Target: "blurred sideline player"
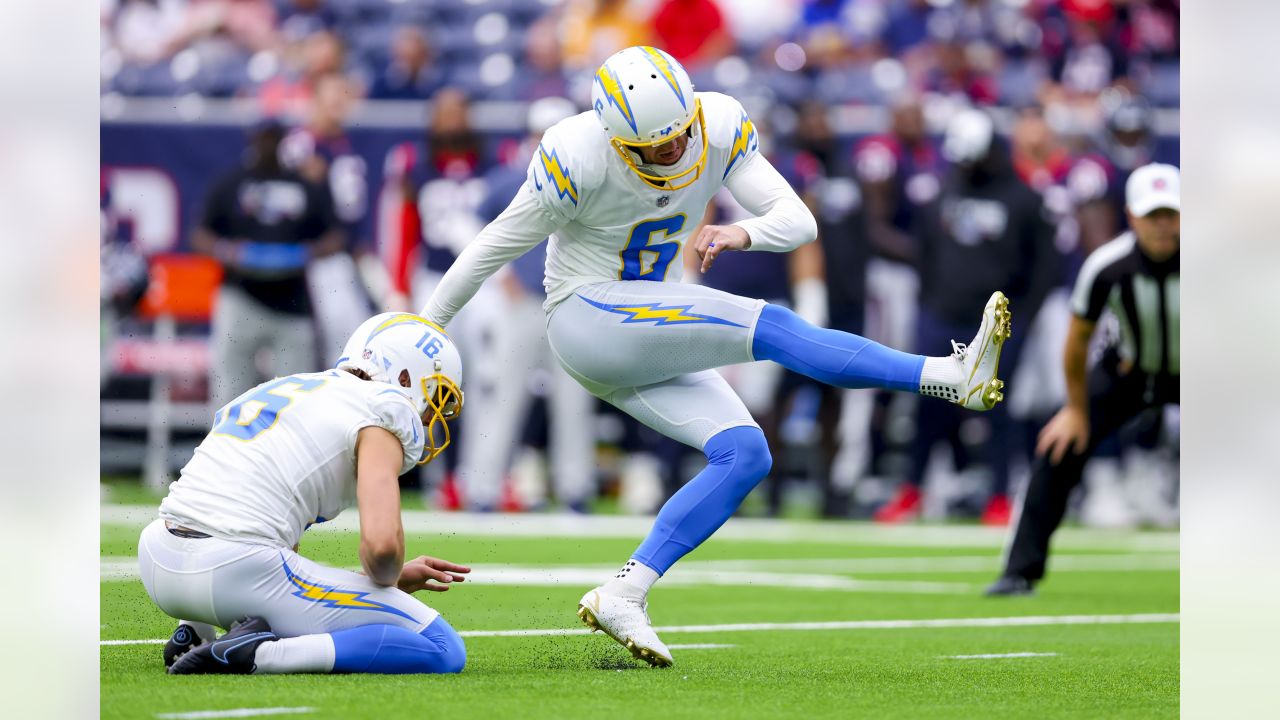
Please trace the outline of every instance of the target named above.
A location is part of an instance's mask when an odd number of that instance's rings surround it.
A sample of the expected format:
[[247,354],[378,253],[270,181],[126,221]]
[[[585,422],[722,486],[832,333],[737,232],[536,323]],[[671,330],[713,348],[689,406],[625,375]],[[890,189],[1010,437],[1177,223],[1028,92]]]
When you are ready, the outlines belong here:
[[[492,409],[480,430],[483,435],[470,437],[479,444],[474,454],[468,453],[464,493],[471,508],[489,510],[498,506],[505,474],[512,468],[514,500],[524,507],[537,507],[546,501],[545,473],[537,471],[542,461],[531,451],[519,453],[518,462],[528,483],[519,482],[509,450],[518,446],[533,396],[529,383],[536,370],[544,369],[547,376],[548,448],[553,489],[559,505],[583,513],[594,493],[594,399],[555,362],[547,342],[543,286],[545,252],[533,251],[515,260],[510,266],[512,272],[500,278],[507,310],[499,315],[500,330],[492,334],[491,356],[487,360],[498,366]],[[479,208],[479,215],[486,221],[498,216],[525,183],[528,157],[535,151],[545,131],[559,121],[578,113],[575,105],[566,98],[550,97],[531,102],[527,119],[529,135],[513,155],[511,163],[497,168],[486,176],[490,192]]]
[[[472,127],[470,103],[464,91],[449,86],[437,92],[432,101],[430,121],[422,140],[396,145],[386,156],[384,184],[379,200],[379,247],[392,281],[384,309],[398,311],[423,305],[458,255],[483,227],[477,212],[489,189],[480,169],[484,158],[481,138]],[[479,292],[474,303],[459,315],[450,333],[460,352],[468,358],[472,411],[461,424],[458,450],[443,463],[460,477],[464,487],[478,456],[491,450],[481,437],[496,405],[495,391],[504,370],[494,362],[491,342],[501,326],[505,307],[498,283],[489,283]],[[453,473],[446,472],[440,487],[441,504],[447,509],[459,509],[462,501]]]
[[[1150,164],[1133,171],[1126,184],[1126,210],[1131,229],[1091,254],[1080,270],[1071,298],[1072,317],[1062,358],[1068,401],[1040,432],[1036,450],[1038,456],[1014,528],[1002,575],[987,591],[987,595],[1028,595],[1045,574],[1050,539],[1063,519],[1071,493],[1080,483],[1085,464],[1101,442],[1148,408],[1179,404],[1180,171],[1171,165]],[[1087,367],[1089,346],[1100,318],[1107,309],[1120,319],[1120,341],[1091,370]]]
[[[593,110],[559,122],[547,132],[531,163],[528,179],[509,207],[464,250],[424,309],[424,316],[443,325],[457,313],[491,274],[550,235],[546,268],[548,337],[561,365],[589,391],[665,435],[704,451],[709,465],[663,505],[650,534],[614,579],[583,596],[578,614],[591,627],[604,630],[637,657],[657,666],[671,665],[671,653],[652,629],[646,610],[647,591],[662,574],[721,526],[772,466],[761,428],[714,367],[766,359],[812,378],[841,387],[881,387],[940,396],[976,410],[988,410],[1003,398],[996,374],[1000,350],[1010,330],[1007,300],[997,291],[988,302],[972,345],[953,344],[953,355],[929,358],[895,351],[859,336],[815,327],[785,308],[680,281],[683,244],[691,241],[706,273],[721,252],[739,250],[786,252],[815,239],[816,223],[808,208],[759,151],[755,127],[736,99],[717,93],[695,93],[684,69],[668,53],[637,45],[614,54],[597,70],[593,86]],[[690,238],[709,201],[723,186],[755,217],[727,226],[707,225]]]
[[192,230],[192,250],[215,257],[225,270],[212,315],[210,405],[220,408],[241,389],[265,379],[257,366],[257,353],[268,349],[273,355],[273,375],[283,375],[316,367],[317,347],[312,319],[313,306],[306,282],[307,267],[315,261],[341,251],[346,241],[326,185],[312,183],[280,163],[279,148],[285,131],[275,120],[265,120],[252,130],[244,164],[216,180],[207,197],[200,223]]
[[[163,653],[171,674],[234,673],[458,673],[466,661],[462,639],[437,612],[409,594],[421,590],[446,590],[470,569],[423,555],[406,563],[397,477],[437,456],[449,443],[449,424],[463,409],[461,358],[443,330],[415,315],[387,313],[367,320],[352,336],[334,370],[280,377],[245,392],[216,413],[213,427],[160,506],[159,518],[143,529],[139,542],[139,571],[148,596],[164,612],[182,621]],[[361,574],[320,565],[297,553],[301,535],[310,524],[330,520],[354,503],[359,505]],[[230,628],[221,638],[214,638],[214,626]]]
[[334,72],[316,78],[305,124],[289,132],[280,144],[281,163],[315,183],[329,187],[337,217],[346,231],[346,245],[341,251],[310,263],[307,272],[308,287],[313,301],[322,359],[333,357],[350,335],[372,312],[367,292],[357,270],[354,253],[368,246],[364,231],[368,208],[368,175],[365,161],[353,148],[344,127],[357,96],[345,74]]

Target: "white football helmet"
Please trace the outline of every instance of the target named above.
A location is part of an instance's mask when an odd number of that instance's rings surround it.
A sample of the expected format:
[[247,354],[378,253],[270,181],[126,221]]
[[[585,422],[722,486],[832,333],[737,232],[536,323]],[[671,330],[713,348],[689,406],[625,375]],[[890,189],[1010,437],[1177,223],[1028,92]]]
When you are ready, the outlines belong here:
[[[592,87],[592,106],[599,120],[611,139],[611,144],[633,172],[655,188],[677,190],[688,186],[698,179],[705,165],[707,149],[703,111],[687,73],[677,60],[663,51],[649,46],[633,46],[617,52],[606,60],[596,73]],[[691,141],[700,145],[698,160],[683,171],[667,176],[648,173],[638,168],[643,162],[635,148],[663,145],[684,132],[691,132]],[[691,175],[684,183],[678,181]]]
[[347,342],[335,368],[362,370],[371,380],[409,389],[407,393],[422,417],[425,433],[424,457],[418,464],[424,464],[433,459],[449,445],[451,437],[448,423],[459,416],[463,408],[462,363],[458,351],[443,329],[422,317],[408,313],[381,313],[362,323]]

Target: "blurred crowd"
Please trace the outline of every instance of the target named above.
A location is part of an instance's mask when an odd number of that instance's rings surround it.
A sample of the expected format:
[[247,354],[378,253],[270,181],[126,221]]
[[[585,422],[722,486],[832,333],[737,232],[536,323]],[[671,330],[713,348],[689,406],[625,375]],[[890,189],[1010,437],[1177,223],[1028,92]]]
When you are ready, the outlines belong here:
[[[1125,229],[1122,188],[1130,171],[1152,160],[1177,161],[1157,144],[1156,110],[1178,104],[1178,0],[861,0],[758,3],[740,0],[103,0],[103,93],[256,98],[267,121],[253,128],[244,162],[219,179],[190,230],[190,249],[216,257],[226,270],[212,329],[211,402],[222,403],[266,377],[328,366],[350,329],[374,311],[419,309],[459,252],[516,192],[541,132],[586,105],[590,77],[601,60],[621,47],[652,42],[684,61],[698,87],[740,96],[762,131],[762,148],[816,213],[821,241],[787,256],[753,252],[727,256],[705,277],[691,266],[685,279],[788,305],[810,321],[927,354],[945,354],[950,339],[964,341],[990,289],[1001,288],[1011,297],[1016,331],[1001,368],[1012,389],[1000,412],[964,416],[937,399],[825,388],[764,362],[723,370],[766,431],[776,462],[755,509],[775,515],[801,503],[828,516],[900,522],[920,517],[974,517],[996,526],[1008,522],[1017,485],[1025,477],[1036,430],[1062,403],[1061,345],[1069,314],[1066,293],[1084,257]],[[450,327],[466,361],[467,408],[453,449],[416,479],[444,508],[589,510],[606,496],[627,512],[651,512],[700,466],[701,454],[660,437],[586,394],[551,361],[541,332],[542,248],[497,274]],[[1095,524],[1176,523],[1176,416],[1147,416],[1092,463],[1082,515]],[[350,116],[367,100],[428,101],[425,128],[372,163],[355,151],[347,134]],[[146,279],[122,252],[104,187],[104,241],[114,262],[104,265],[104,307],[124,318]],[[287,256],[228,219],[236,187],[265,187],[273,192],[240,192],[262,213],[298,220]],[[499,138],[478,131],[473,102],[525,100],[527,136]],[[840,114],[862,105],[889,110],[886,131],[854,138],[840,131]],[[723,192],[702,221],[731,222],[745,212]],[[288,323],[291,352],[262,359],[280,339],[262,318]],[[229,327],[259,332],[239,349],[225,346]]]
[[699,86],[766,91],[776,100],[792,102],[807,98],[829,103],[884,103],[903,90],[953,95],[977,104],[1090,103],[1107,87],[1122,86],[1162,107],[1178,105],[1179,0],[774,0],[765,4],[749,0],[102,0],[102,90],[132,96],[167,96],[191,93],[217,97],[256,97],[273,113],[308,99],[323,76],[338,72],[351,81],[353,94],[374,99],[426,99],[445,84],[463,89],[472,99],[527,100],[554,94],[582,101],[598,63],[618,48],[638,44],[658,44],[684,63]]

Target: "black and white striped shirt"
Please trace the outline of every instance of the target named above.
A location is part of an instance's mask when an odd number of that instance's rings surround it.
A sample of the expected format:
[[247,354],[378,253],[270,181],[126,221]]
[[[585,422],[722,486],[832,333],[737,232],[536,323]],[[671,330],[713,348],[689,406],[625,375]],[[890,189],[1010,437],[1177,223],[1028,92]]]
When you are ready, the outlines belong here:
[[1077,317],[1096,323],[1105,310],[1110,310],[1118,320],[1120,329],[1118,349],[1121,359],[1131,363],[1136,370],[1150,375],[1178,377],[1179,370],[1179,258],[1176,254],[1168,261],[1156,263],[1142,253],[1132,232],[1126,232],[1093,252],[1084,262],[1076,281],[1071,300],[1072,309]]

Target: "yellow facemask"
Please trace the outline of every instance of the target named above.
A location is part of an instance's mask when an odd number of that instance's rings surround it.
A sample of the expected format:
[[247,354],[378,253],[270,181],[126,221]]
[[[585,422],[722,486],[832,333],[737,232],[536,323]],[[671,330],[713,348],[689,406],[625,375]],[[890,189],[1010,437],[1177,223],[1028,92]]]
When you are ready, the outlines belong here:
[[[707,152],[705,121],[700,99],[695,99],[695,111],[688,124],[678,130],[673,137],[685,132],[696,121],[699,127],[699,142],[701,146],[698,159],[694,165],[686,170],[671,176],[656,175],[644,172],[638,166],[632,154],[636,148],[660,146],[672,140],[666,139],[649,142],[625,142],[615,137],[611,139],[611,144],[630,169],[649,185],[659,190],[678,190],[689,186],[698,180],[705,165]],[[676,182],[690,175],[693,176],[684,182]]]
[[[439,455],[451,443],[451,434],[448,423],[461,415],[464,401],[463,392],[448,378],[438,373],[422,380],[422,391],[428,403],[428,411],[424,420],[425,441],[423,458],[417,465],[424,465]],[[438,443],[436,438],[437,426],[443,436],[442,441]],[[436,390],[433,395],[429,390],[431,381],[435,382]]]

